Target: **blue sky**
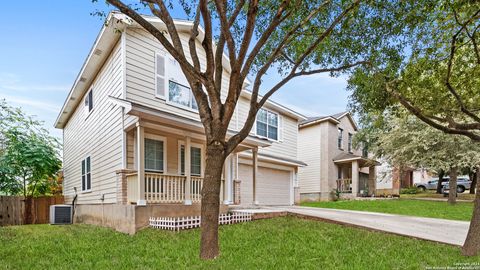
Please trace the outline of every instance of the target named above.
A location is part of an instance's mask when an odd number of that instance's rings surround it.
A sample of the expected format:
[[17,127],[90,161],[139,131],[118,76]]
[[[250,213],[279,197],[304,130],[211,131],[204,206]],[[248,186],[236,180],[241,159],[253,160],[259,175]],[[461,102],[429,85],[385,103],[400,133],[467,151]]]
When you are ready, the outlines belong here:
[[[89,0],[77,0],[73,1],[57,0],[41,1],[6,1],[2,6],[4,11],[0,19],[0,32],[4,35],[0,44],[0,99],[6,99],[9,104],[20,107],[29,114],[36,115],[55,136],[61,138],[61,131],[55,129],[53,125],[59,111],[102,25],[103,21],[98,17],[91,16],[89,12],[106,8],[101,0],[97,3],[93,3]],[[345,89],[346,83],[345,78],[332,78],[325,74],[299,78],[288,83],[273,96],[273,100],[277,101],[308,116],[331,114],[346,110],[348,93]],[[280,79],[276,72],[270,72],[265,78],[263,85],[265,89]]]

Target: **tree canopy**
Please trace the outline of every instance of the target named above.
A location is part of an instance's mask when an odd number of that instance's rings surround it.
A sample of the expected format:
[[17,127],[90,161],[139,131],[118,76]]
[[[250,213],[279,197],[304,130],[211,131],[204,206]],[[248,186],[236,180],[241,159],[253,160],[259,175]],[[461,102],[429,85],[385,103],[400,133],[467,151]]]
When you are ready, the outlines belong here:
[[56,175],[61,167],[61,161],[59,157],[60,147],[58,140],[49,135],[48,131],[42,127],[42,123],[25,114],[18,108],[14,108],[8,105],[5,100],[0,100],[0,137],[1,141],[0,148],[0,191],[4,193],[13,195],[22,194],[25,196],[31,196],[49,193],[51,185],[55,184]]
[[373,66],[358,68],[349,81],[349,87],[352,91],[351,100],[351,106],[367,121],[381,118],[384,111],[399,108],[394,105],[399,103],[410,112],[429,125],[446,133],[463,135],[475,141],[480,141],[480,55],[479,51],[480,3],[476,1],[440,1],[423,14],[424,19],[410,29],[411,33],[404,36],[403,49],[396,52],[397,57],[387,58]]

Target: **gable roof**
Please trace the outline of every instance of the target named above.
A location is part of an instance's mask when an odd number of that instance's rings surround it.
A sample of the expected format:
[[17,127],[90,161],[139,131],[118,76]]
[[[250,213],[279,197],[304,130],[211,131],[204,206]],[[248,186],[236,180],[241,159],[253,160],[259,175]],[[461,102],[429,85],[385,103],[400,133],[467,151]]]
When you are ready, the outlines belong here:
[[[111,51],[120,38],[122,31],[128,27],[142,27],[127,16],[117,11],[112,11],[108,16],[105,23],[102,27],[90,51],[60,111],[54,124],[55,128],[63,129],[71,116],[81,101],[86,92],[107,59]],[[297,119],[302,120],[306,118],[304,116],[284,106],[269,100],[268,104],[280,110]],[[175,19],[175,24],[177,31],[181,32],[190,31],[193,26],[193,21],[179,20]],[[154,16],[141,15],[148,21],[160,29],[166,29],[165,24],[158,18]],[[224,54],[222,58],[222,63],[225,69],[230,72],[229,58]],[[199,32],[198,39],[202,40],[205,33],[203,28],[199,26]],[[245,87],[251,83],[247,78],[245,81]]]
[[349,120],[352,124],[356,132],[357,129],[358,131],[358,127],[350,112],[349,111],[346,111],[338,113],[332,115],[324,116],[309,117],[305,120],[300,122],[299,124],[299,128],[301,128],[317,124],[326,121],[330,121],[336,124],[339,124],[341,119],[344,117],[348,117]]

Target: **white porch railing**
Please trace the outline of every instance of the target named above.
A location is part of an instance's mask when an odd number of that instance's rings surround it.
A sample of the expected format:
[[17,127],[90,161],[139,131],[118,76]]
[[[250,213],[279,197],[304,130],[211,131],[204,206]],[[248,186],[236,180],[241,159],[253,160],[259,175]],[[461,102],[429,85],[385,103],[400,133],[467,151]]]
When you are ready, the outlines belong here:
[[[185,195],[186,191],[186,183],[187,177],[182,175],[173,175],[145,172],[145,200],[149,203],[182,203],[187,199]],[[127,194],[128,202],[133,203],[138,201],[138,177],[136,173],[127,175]],[[203,177],[191,176],[190,185],[190,194],[192,202],[197,203],[201,201],[201,192],[203,184]],[[220,200],[223,201],[224,197],[224,181],[222,179],[220,196]]]
[[337,190],[338,190],[343,193],[351,193],[352,191],[352,179],[338,179],[336,180],[337,184]]

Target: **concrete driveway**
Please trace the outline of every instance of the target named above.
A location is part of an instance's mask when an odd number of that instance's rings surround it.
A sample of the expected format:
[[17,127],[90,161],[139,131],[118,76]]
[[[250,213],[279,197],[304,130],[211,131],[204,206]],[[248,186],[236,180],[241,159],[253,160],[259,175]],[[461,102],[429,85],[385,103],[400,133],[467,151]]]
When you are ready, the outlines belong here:
[[369,212],[346,210],[320,208],[296,206],[284,206],[280,207],[269,207],[267,208],[285,211],[289,213],[314,219],[318,219],[336,223],[360,227],[413,237],[443,243],[462,246],[466,238],[469,227],[469,222],[430,218],[417,217],[389,214]]

